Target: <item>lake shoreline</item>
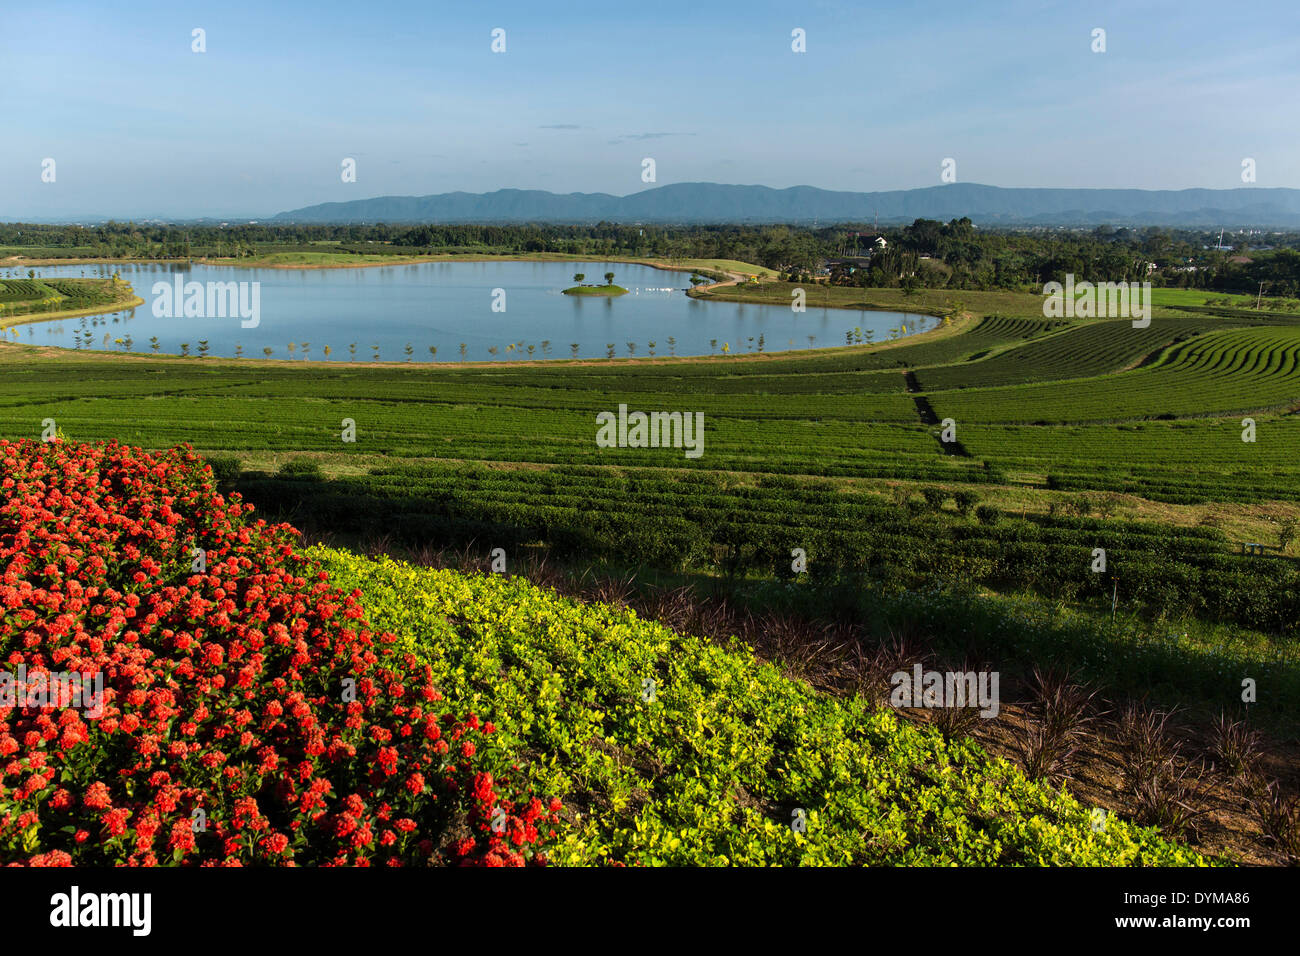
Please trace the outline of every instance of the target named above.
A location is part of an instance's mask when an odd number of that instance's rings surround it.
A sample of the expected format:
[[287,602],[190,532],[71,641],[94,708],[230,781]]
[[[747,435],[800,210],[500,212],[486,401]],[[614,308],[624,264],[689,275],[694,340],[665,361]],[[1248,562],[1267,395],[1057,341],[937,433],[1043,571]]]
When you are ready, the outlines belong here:
[[145,299],[133,294],[130,298],[123,299],[110,308],[94,307],[53,312],[16,315],[8,319],[0,319],[0,329],[6,329],[28,324],[87,316],[110,315],[115,312],[134,309],[146,304]]
[[[495,317],[487,335],[473,323],[460,331],[470,344],[469,363],[510,366],[561,361],[566,350],[558,346],[552,356],[549,342],[543,338],[539,355],[524,357],[525,344],[546,332],[558,343],[581,342],[582,362],[608,362],[613,356],[601,358],[620,338],[648,337],[640,346],[627,342],[627,357],[615,361],[686,361],[709,358],[713,350],[724,349],[724,361],[734,361],[757,347],[761,354],[811,353],[828,347],[853,324],[874,330],[880,340],[901,330],[886,327],[904,322],[907,329],[900,342],[926,333],[943,334],[932,317],[906,306],[858,311],[853,318],[844,314],[855,310],[815,308],[806,319],[776,301],[761,302],[758,313],[744,313],[739,303],[719,305],[719,312],[687,304],[696,301],[655,277],[661,270],[700,271],[705,263],[623,260],[632,286],[649,295],[633,298],[621,287],[591,286],[589,295],[556,295],[573,272],[613,268],[614,260],[584,257],[578,262],[539,256],[518,257],[473,257],[474,269],[447,268],[352,274],[321,272],[295,279],[286,271],[244,274],[261,280],[263,302],[276,311],[265,313],[285,325],[278,341],[262,333],[215,327],[191,330],[151,310],[138,311],[148,300],[128,288],[119,302],[75,310],[11,316],[11,324],[45,325],[53,348],[81,346],[59,322],[70,317],[129,314],[135,339],[161,339],[159,354],[184,356],[185,335],[205,336],[212,340],[211,359],[259,363],[280,360],[299,365],[294,344],[317,343],[312,364],[339,367],[350,364],[382,364],[456,365],[455,319],[487,307],[477,293],[518,280],[524,292],[511,294],[513,326]],[[210,300],[214,279],[226,283],[241,278],[211,261],[198,261],[189,274],[172,260],[113,260],[136,285],[187,278],[207,283]],[[726,266],[732,282],[749,278],[733,260],[707,260],[715,276]],[[42,272],[55,278],[76,275],[83,267],[63,262]],[[592,300],[587,310],[572,310],[551,304],[560,298]],[[354,359],[345,354],[341,344],[366,345]],[[614,291],[625,305],[610,312],[609,301]],[[424,352],[424,344],[437,358],[413,356],[412,351]],[[321,356],[322,341],[333,347],[333,355]],[[655,339],[669,344],[657,356]],[[357,325],[358,314],[375,321]],[[470,261],[468,256],[443,261]],[[259,356],[273,348],[277,355]],[[392,328],[384,327],[391,312]],[[200,308],[191,317],[204,318]],[[759,283],[770,291],[774,283]],[[807,347],[795,346],[806,337]],[[446,285],[447,297],[437,290]],[[256,321],[243,328],[258,328]]]

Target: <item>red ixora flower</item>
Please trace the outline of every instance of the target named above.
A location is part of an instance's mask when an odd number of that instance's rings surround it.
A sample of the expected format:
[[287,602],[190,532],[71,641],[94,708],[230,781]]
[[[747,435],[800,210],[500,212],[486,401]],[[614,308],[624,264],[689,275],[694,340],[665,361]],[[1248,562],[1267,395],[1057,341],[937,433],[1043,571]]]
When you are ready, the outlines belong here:
[[97,780],[88,787],[82,801],[86,807],[93,809],[104,809],[110,807],[112,803],[107,785]]
[[[157,454],[124,445],[0,440],[0,649],[6,669],[93,675],[103,689],[94,715],[63,694],[52,708],[13,707],[0,715],[0,864],[153,866],[161,862],[200,865],[415,865],[444,862],[499,866],[544,861],[531,820],[448,847],[441,826],[477,826],[493,808],[533,807],[510,781],[487,774],[486,739],[498,729],[471,713],[461,718],[432,683],[432,670],[403,649],[395,635],[374,633],[366,622],[361,591],[340,591],[322,568],[297,550],[294,529],[258,520],[239,496],[218,494],[210,468],[188,446]],[[338,691],[348,681],[356,697],[341,706]],[[458,747],[455,766],[447,766],[448,739]]]

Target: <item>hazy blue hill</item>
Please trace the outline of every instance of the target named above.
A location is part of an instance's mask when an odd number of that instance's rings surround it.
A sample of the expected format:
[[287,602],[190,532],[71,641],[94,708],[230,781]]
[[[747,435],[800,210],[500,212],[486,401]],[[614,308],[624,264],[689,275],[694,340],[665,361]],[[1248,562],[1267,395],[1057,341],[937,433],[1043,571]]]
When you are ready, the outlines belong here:
[[1192,189],[1182,190],[1005,188],[965,183],[883,192],[842,192],[803,186],[779,189],[762,186],[678,182],[621,197],[600,193],[554,194],[546,191],[507,189],[481,194],[459,192],[419,197],[383,197],[317,205],[279,214],[274,219],[310,223],[339,222],[678,222],[866,222],[878,217],[883,222],[910,221],[919,217],[944,220],[964,216],[989,224],[1074,224],[1109,223],[1200,226],[1300,226],[1300,190],[1282,188]]

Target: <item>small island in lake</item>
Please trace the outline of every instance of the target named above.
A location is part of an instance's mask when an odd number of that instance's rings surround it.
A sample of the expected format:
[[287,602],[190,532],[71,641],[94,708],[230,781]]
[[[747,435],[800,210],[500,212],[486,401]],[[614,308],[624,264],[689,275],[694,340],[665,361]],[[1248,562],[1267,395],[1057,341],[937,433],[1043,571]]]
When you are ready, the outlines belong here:
[[574,275],[574,281],[579,284],[562,291],[567,295],[583,295],[612,297],[627,294],[628,290],[613,284],[614,272],[606,272],[605,277],[606,281],[605,285],[591,285],[583,284],[586,275],[579,273]]

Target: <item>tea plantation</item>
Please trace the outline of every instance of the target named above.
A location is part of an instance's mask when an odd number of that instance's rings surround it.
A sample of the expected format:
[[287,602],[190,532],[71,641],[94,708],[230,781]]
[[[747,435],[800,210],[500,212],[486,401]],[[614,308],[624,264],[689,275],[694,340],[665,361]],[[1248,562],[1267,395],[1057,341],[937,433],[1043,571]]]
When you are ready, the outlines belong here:
[[[947,315],[949,323],[914,339],[787,354],[435,365],[227,360],[0,345],[0,438],[114,439],[149,449],[188,443],[210,462],[223,488],[320,539],[435,549],[484,549],[675,582],[777,585],[859,595],[858,612],[889,619],[889,604],[934,612],[932,632],[1023,674],[1049,658],[1119,694],[1142,697],[1150,687],[1208,713],[1234,706],[1246,671],[1272,694],[1260,711],[1292,727],[1300,672],[1293,639],[1300,614],[1300,564],[1292,552],[1300,519],[1300,321],[1280,313],[1157,307],[1147,329],[1125,321],[1043,319],[1035,297],[1000,293],[999,312]],[[1182,864],[1203,861],[1194,851],[1127,823],[1095,833],[1083,803],[960,737],[935,732],[855,695],[817,692],[739,647],[678,633],[618,607],[578,603],[510,577],[437,571],[322,547],[313,552],[337,584],[359,591],[373,625],[393,631],[432,671],[450,703],[493,720],[520,754],[534,789],[560,797],[566,809],[556,861],[650,863]],[[703,449],[597,445],[597,414],[620,409],[704,415]],[[1083,622],[1063,629],[1020,629],[998,615],[1022,601]],[[0,305],[71,296],[71,287],[6,280]]]

